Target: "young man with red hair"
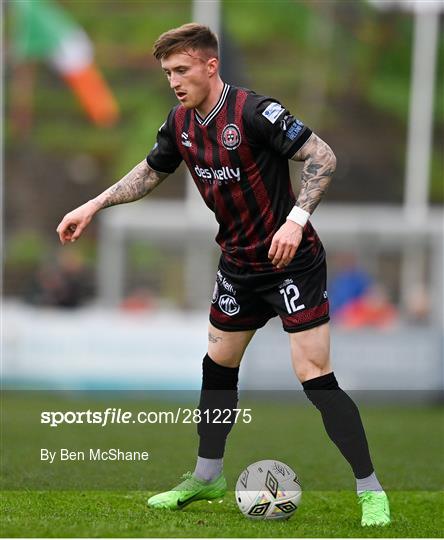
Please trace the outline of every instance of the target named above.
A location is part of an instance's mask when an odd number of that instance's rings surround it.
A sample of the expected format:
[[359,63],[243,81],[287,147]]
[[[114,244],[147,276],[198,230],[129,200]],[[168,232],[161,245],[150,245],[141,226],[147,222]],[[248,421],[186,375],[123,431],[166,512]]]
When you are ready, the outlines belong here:
[[[331,367],[329,349],[329,308],[326,287],[326,269],[324,249],[309,219],[325,193],[335,169],[336,160],[331,148],[275,99],[224,83],[220,76],[217,38],[206,26],[190,23],[162,34],[154,45],[154,56],[159,60],[179,104],[172,109],[157,135],[157,141],[148,156],[123,178],[100,195],[65,216],[57,229],[62,243],[76,240],[97,212],[104,208],[140,199],[148,194],[185,160],[205,204],[214,212],[220,227],[216,239],[222,251],[210,312],[208,351],[204,358],[200,410],[209,411],[236,408],[239,364],[254,333],[272,317],[279,315],[285,331],[289,333],[292,364],[307,396],[320,411],[327,433],[349,463],[355,475],[359,499],[362,504],[362,526],[390,524],[388,500],[375,474],[359,412],[353,401],[338,385]],[[196,500],[219,498],[225,494],[226,484],[222,469],[226,438],[233,424],[212,423],[210,415],[204,416],[198,430],[200,440],[195,472],[170,491],[153,496],[148,501],[149,507],[179,509]],[[291,186],[288,159],[303,162],[301,191],[296,199]]]

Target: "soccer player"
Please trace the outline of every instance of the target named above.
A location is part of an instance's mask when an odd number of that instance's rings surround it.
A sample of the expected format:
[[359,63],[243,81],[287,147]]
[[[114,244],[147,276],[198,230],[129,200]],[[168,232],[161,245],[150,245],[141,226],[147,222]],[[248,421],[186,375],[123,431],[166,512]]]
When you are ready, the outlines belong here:
[[[339,386],[332,369],[329,352],[329,306],[326,288],[326,266],[324,249],[309,219],[326,191],[335,168],[336,159],[330,147],[275,99],[224,83],[219,76],[218,40],[208,27],[190,23],[162,34],[155,43],[153,54],[160,64],[179,102],[170,112],[157,134],[157,141],[148,156],[118,182],[96,197],[66,215],[56,229],[63,244],[77,240],[97,212],[104,208],[141,199],[162,182],[184,160],[206,205],[214,212],[220,228],[216,240],[222,251],[211,305],[208,337],[208,350],[203,360],[200,408],[204,412],[236,407],[239,364],[254,333],[277,314],[290,338],[292,364],[308,398],[320,410],[326,431],[350,465],[355,476],[359,500],[362,504],[362,526],[390,524],[388,499],[375,474],[362,422],[356,404]],[[185,475],[185,480],[170,491],[153,496],[147,501],[151,508],[179,509],[196,500],[220,498],[226,493],[226,483],[222,469],[226,438],[233,424],[212,423],[207,415],[198,427],[199,441],[197,463],[193,474]],[[296,199],[291,187],[288,159],[303,162],[301,191]]]

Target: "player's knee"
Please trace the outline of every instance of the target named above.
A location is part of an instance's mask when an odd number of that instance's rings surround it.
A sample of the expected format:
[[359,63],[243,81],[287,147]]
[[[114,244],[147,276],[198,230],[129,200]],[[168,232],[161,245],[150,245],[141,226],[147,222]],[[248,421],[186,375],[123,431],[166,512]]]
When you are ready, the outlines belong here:
[[294,369],[297,377],[301,383],[305,382],[312,379],[319,377],[331,372],[331,367],[329,362],[323,365],[320,365],[314,362],[307,361],[294,365]]
[[207,353],[210,358],[217,364],[224,367],[233,368],[238,368],[240,364],[243,355],[236,352],[228,351],[225,348],[209,347]]
[[303,335],[294,334],[290,335],[292,363],[296,375],[301,382],[324,375],[332,371],[331,366],[329,348],[328,329],[326,324],[324,327],[318,327],[311,330]]
[[301,383],[314,378],[322,376],[332,371],[329,355],[325,350],[314,348],[306,350],[299,349],[299,351],[293,351],[292,358],[293,367],[297,377]]

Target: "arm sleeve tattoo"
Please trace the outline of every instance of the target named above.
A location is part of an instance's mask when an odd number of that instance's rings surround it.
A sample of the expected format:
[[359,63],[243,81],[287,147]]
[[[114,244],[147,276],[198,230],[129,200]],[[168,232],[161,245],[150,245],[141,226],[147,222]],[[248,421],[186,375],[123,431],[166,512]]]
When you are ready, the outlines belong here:
[[164,180],[168,175],[168,173],[161,173],[151,169],[145,159],[137,165],[118,182],[92,200],[100,209],[120,204],[139,200],[148,194]]
[[326,143],[313,133],[304,145],[296,153],[291,159],[294,161],[304,161],[301,177],[301,189],[295,205],[312,214],[322,198],[328,187],[336,167],[336,158],[332,150]]

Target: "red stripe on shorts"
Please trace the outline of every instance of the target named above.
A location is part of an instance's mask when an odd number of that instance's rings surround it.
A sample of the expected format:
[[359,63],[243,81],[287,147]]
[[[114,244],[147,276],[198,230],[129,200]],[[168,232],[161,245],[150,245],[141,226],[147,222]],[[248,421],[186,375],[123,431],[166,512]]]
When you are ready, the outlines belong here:
[[327,301],[320,305],[312,308],[305,309],[290,316],[286,317],[282,317],[283,322],[285,327],[288,327],[297,325],[306,324],[317,320],[328,315],[329,311],[329,302]]
[[213,306],[211,306],[210,315],[213,320],[221,324],[231,324],[235,326],[244,325],[253,325],[260,324],[268,320],[275,315],[272,311],[267,315],[262,317],[254,316],[232,317],[220,312]]

